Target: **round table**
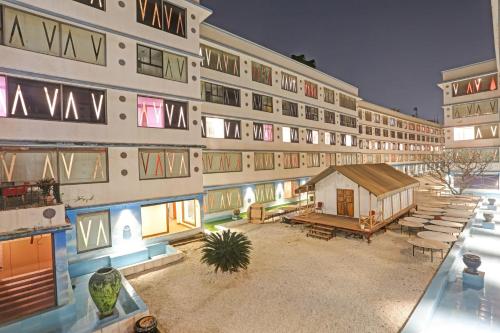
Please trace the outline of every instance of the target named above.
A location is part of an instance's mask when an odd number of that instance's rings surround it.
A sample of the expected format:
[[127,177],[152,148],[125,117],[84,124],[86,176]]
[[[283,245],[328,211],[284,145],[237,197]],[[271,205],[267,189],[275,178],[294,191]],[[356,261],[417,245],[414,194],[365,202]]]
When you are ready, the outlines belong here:
[[441,220],[454,222],[461,223],[466,223],[470,220],[466,218],[465,218],[449,216],[440,216]]
[[413,214],[412,217],[420,218],[425,219],[430,219],[428,220],[434,219],[434,216],[429,215],[417,214]]
[[436,212],[443,212],[446,210],[444,209],[438,208],[427,206],[422,205],[420,206],[419,204],[418,209],[419,210],[423,211]]
[[457,228],[461,229],[463,226],[463,224],[461,223],[447,221],[439,220],[431,220],[430,223],[431,224],[439,226],[455,228]]
[[440,212],[428,211],[419,210],[415,212],[417,214],[426,215],[437,216],[441,216],[446,214],[444,212]]
[[443,214],[447,216],[460,217],[467,218],[472,216],[472,213],[467,211],[453,210],[447,210],[445,214]]
[[447,243],[456,241],[457,237],[456,236],[440,232],[430,231],[422,231],[418,233],[417,232],[417,236],[424,239],[439,241]]
[[410,235],[411,228],[412,229],[420,229],[424,227],[424,224],[420,222],[409,221],[405,220],[399,220],[398,223],[400,225],[401,229],[401,233],[403,233],[403,227],[406,227],[408,230],[408,235]]
[[427,230],[439,232],[447,234],[456,234],[460,233],[460,230],[455,228],[442,226],[430,224],[423,227]]
[[426,219],[415,217],[406,217],[401,220],[405,221],[421,223],[427,223],[428,221],[428,219]]
[[412,245],[413,249],[413,257],[415,254],[415,247],[423,248],[422,249],[423,254],[425,250],[425,249],[429,249],[431,253],[431,263],[433,260],[433,255],[434,251],[439,251],[441,252],[441,256],[443,259],[443,250],[449,249],[448,248],[448,244],[444,243],[444,242],[426,239],[420,238],[411,238],[407,241]]

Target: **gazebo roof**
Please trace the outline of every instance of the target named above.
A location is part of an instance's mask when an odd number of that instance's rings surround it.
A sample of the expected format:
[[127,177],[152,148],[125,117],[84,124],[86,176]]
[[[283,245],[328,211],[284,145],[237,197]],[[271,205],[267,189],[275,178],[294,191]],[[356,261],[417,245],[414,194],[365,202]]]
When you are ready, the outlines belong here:
[[377,197],[390,195],[391,193],[400,191],[406,188],[415,187],[420,184],[417,180],[394,168],[386,164],[382,163],[380,164],[363,164],[340,166],[331,166],[312,178],[305,184],[298,189],[297,192],[305,192],[307,189],[312,190],[316,184],[333,173],[338,172],[372,193]]

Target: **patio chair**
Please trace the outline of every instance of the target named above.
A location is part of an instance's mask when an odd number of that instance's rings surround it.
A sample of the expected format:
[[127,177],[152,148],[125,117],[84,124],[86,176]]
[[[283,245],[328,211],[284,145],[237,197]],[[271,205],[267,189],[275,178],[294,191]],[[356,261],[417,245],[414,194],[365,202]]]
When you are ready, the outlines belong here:
[[322,202],[317,202],[317,204],[315,208],[315,212],[323,214],[324,203]]

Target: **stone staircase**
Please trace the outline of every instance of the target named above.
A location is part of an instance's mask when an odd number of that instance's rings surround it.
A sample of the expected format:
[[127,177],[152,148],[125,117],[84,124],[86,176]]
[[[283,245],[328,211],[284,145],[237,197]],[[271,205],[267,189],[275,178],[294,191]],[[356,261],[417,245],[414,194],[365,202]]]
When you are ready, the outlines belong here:
[[52,268],[48,268],[3,279],[0,280],[0,324],[6,322],[55,306],[55,291],[54,276]]
[[328,241],[329,240],[334,237],[335,237],[335,227],[331,226],[322,225],[314,224],[309,229],[307,235],[307,237],[311,237]]

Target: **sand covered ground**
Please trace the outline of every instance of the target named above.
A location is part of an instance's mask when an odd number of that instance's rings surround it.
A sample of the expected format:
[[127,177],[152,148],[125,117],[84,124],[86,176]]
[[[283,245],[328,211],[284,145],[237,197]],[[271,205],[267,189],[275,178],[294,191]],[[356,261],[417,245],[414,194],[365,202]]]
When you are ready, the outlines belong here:
[[410,245],[406,243],[407,235],[400,235],[397,227],[374,236],[370,245],[361,240],[340,235],[328,241],[307,238],[301,226],[290,227],[280,224],[255,225],[245,224],[233,229],[245,232],[254,244],[249,270],[234,274],[215,274],[207,266],[200,263],[200,243],[193,243],[179,248],[186,253],[185,259],[179,263],[130,278],[130,282],[148,305],[152,314],[158,317],[160,323],[166,332],[196,333],[235,332],[352,332],[398,332],[429,282],[440,261],[430,262],[429,254],[419,253],[412,258]]

